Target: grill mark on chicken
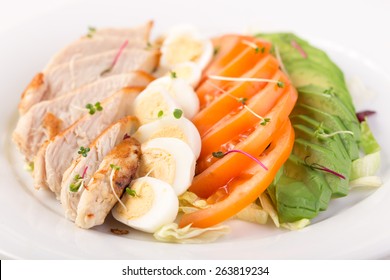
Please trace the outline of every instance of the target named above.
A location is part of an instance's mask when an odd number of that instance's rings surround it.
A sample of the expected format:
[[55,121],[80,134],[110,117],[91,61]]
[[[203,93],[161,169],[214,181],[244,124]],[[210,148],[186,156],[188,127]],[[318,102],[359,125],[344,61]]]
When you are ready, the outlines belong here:
[[48,139],[52,138],[62,131],[62,127],[63,121],[55,116],[55,115],[49,112],[47,112],[42,122],[42,127],[46,130],[48,138]]
[[[108,154],[104,158],[95,174],[88,185],[88,189],[82,193],[77,210],[76,225],[82,228],[90,228],[103,223],[107,215],[117,202],[117,199],[113,193],[111,187],[110,177],[112,172],[115,172],[112,178],[113,188],[117,197],[122,195],[126,186],[128,186],[136,173],[139,164],[140,152],[140,143],[132,137],[125,139],[120,143]],[[113,169],[112,165],[119,167],[118,169]]]
[[[129,135],[133,134],[139,125],[137,118],[132,116],[128,116],[113,124],[100,134],[89,146],[90,150],[86,157],[80,155],[74,160],[69,168],[65,171],[61,185],[61,203],[65,211],[65,216],[69,219],[73,221],[75,220],[77,212],[77,206],[84,190],[82,188],[77,192],[70,192],[69,187],[76,175],[82,176],[84,174],[84,188],[88,190],[88,185],[94,173],[95,173],[104,157],[118,144],[124,139],[125,135]],[[84,172],[85,168],[88,169]],[[138,150],[134,151],[138,153]]]

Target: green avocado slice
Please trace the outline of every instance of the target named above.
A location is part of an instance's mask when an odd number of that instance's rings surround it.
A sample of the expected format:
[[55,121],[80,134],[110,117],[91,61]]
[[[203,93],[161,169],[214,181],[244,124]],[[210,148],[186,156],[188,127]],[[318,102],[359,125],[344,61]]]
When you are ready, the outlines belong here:
[[[311,106],[303,104],[297,104],[294,109],[290,117],[293,123],[299,123],[299,119],[298,121],[295,116],[300,115],[302,119],[302,115],[317,121],[322,124],[329,129],[330,132],[343,131],[349,131],[342,122],[339,117],[327,113]],[[355,140],[354,135],[348,134],[338,134],[343,143],[348,153],[350,158],[352,161],[359,158],[359,148]]]
[[308,165],[316,164],[327,168],[344,176],[345,176],[345,180],[331,173],[323,171],[325,177],[332,191],[332,197],[339,197],[347,195],[349,190],[348,186],[349,180],[348,180],[351,170],[351,165],[346,166],[338,160],[333,150],[311,143],[310,142],[300,138],[295,140],[293,149],[293,153],[302,159],[304,159]]

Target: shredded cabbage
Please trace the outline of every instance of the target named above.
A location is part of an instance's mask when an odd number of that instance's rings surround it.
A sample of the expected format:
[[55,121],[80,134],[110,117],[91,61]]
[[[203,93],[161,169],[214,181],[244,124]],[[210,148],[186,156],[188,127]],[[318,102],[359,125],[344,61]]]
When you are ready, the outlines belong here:
[[310,220],[305,218],[294,222],[288,223],[283,223],[282,222],[281,227],[291,230],[299,230],[305,227],[310,224]]
[[224,235],[230,232],[230,227],[223,225],[205,228],[194,228],[189,225],[179,229],[178,224],[172,223],[164,226],[154,233],[155,238],[160,241],[174,243],[203,243],[212,242]]
[[377,188],[381,186],[382,185],[382,181],[380,177],[378,176],[365,176],[367,177],[362,177],[351,181],[349,182],[349,186],[351,189],[354,188]]
[[209,207],[209,205],[206,200],[200,198],[194,193],[187,191],[179,197],[179,202],[180,206],[187,207],[193,207],[197,208],[202,209]]
[[261,204],[264,209],[270,216],[274,223],[276,227],[280,227],[291,230],[298,230],[303,228],[310,224],[310,220],[308,219],[302,219],[294,222],[286,223],[280,223],[278,217],[277,212],[272,202],[266,193],[262,193],[259,198]]
[[270,199],[266,193],[262,193],[259,197],[260,203],[264,210],[265,211],[268,213],[275,225],[275,226],[279,228],[280,226],[277,212],[273,205],[272,201]]
[[255,203],[252,203],[238,213],[235,217],[241,220],[253,223],[264,224],[266,223],[268,218],[268,214],[262,207]]
[[380,147],[375,138],[367,122],[368,121],[364,121],[360,124],[361,136],[361,140],[360,145],[362,148],[365,154],[369,154],[373,153],[378,152],[380,151]]
[[379,151],[364,156],[360,158],[353,161],[352,166],[350,178],[351,181],[360,178],[370,176],[374,176],[378,171],[380,167],[381,162],[381,158],[380,153]]

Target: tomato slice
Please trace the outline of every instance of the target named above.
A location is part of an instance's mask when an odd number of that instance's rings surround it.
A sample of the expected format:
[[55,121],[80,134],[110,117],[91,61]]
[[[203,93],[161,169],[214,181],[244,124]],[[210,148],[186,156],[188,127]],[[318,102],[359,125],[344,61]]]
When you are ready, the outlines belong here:
[[[192,120],[196,127],[197,127],[201,137],[205,135],[212,126],[229,113],[237,109],[241,104],[234,98],[250,98],[264,88],[268,84],[265,82],[236,82],[236,85],[228,92],[220,94],[218,98],[214,99],[211,103],[197,114]],[[278,63],[276,59],[269,54],[262,59],[251,69],[244,74],[243,77],[256,78],[262,78],[271,79],[278,69]],[[208,79],[207,83],[216,83],[213,81]]]
[[294,141],[294,132],[288,118],[281,127],[268,148],[259,159],[268,167],[267,171],[257,164],[252,163],[249,169],[237,177],[224,187],[227,188],[227,194],[225,198],[213,204],[208,208],[199,210],[192,213],[183,215],[179,224],[181,228],[190,224],[194,227],[205,228],[218,224],[233,216],[257,199],[260,194],[267,188],[274,178],[277,172],[290,155]]

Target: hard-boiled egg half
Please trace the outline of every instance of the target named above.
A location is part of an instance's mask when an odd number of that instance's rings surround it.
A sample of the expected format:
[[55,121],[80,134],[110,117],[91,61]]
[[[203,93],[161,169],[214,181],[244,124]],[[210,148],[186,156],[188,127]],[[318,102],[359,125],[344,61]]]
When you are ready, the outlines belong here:
[[[184,79],[176,77],[171,77],[162,77],[157,79],[148,85],[147,89],[150,91],[156,92],[160,91],[168,93],[183,111],[185,117],[191,119],[192,119],[199,110],[199,100],[192,86],[187,83]],[[154,98],[151,94],[146,97],[143,97],[143,99],[148,98],[146,99]]]
[[117,220],[133,228],[146,232],[152,233],[156,231],[162,226],[173,222],[177,216],[179,204],[178,199],[172,187],[167,183],[158,179],[150,177],[143,177],[132,181],[129,192],[125,192],[121,200],[125,207],[121,204],[117,204],[112,211],[113,217]]
[[181,109],[180,105],[173,98],[165,88],[161,87],[150,87],[148,86],[138,95],[134,101],[133,106],[133,110],[134,114],[138,119],[141,124],[146,124],[155,121],[159,117],[160,113],[163,115],[171,114],[175,109]]
[[175,65],[174,67],[173,67],[167,75],[172,76],[170,77],[174,76],[178,78],[183,79],[194,88],[199,84],[202,74],[202,70],[199,65],[193,62],[189,61]]
[[161,54],[160,67],[170,70],[180,63],[187,62],[189,61],[198,64],[202,70],[208,65],[213,55],[213,46],[211,40],[201,35],[195,27],[188,25],[183,25],[172,28],[168,33],[161,47]]
[[196,159],[194,154],[188,144],[183,141],[176,138],[170,138],[165,137],[161,138],[154,138],[141,145],[142,154],[137,174],[138,177],[150,176],[164,181],[170,184],[174,190],[177,196],[183,194],[191,184],[195,173],[195,169]]
[[199,156],[201,148],[201,139],[199,133],[197,129],[193,123],[187,119],[182,117],[178,119],[172,116],[167,116],[156,120],[156,121],[140,126],[138,130],[134,133],[132,137],[136,138],[140,143],[144,143],[150,140],[155,138],[166,137],[176,138],[181,140],[188,144],[192,150],[197,160]]

